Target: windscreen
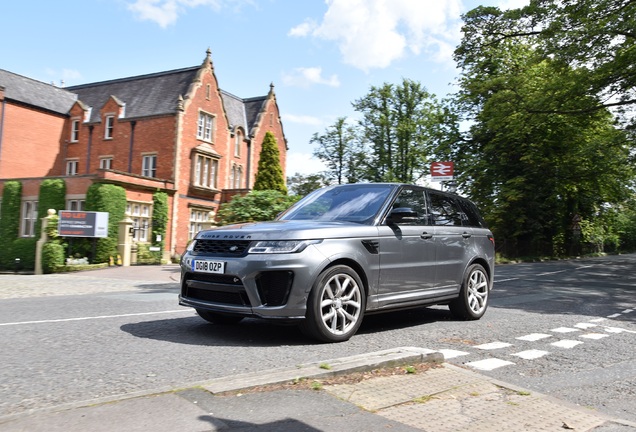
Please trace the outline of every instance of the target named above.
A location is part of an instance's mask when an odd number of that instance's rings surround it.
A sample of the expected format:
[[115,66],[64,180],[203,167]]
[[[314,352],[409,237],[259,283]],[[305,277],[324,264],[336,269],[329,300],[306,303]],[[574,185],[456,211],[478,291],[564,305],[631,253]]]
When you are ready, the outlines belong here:
[[340,221],[353,222],[370,225],[393,189],[390,185],[342,185],[334,187],[326,188],[314,192],[306,197],[280,216],[279,220],[305,220],[328,221]]

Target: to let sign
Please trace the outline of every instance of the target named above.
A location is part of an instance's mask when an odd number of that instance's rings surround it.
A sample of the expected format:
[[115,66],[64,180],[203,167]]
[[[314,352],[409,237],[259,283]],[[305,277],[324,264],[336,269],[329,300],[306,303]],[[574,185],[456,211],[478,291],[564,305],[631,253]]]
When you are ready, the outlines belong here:
[[59,236],[68,237],[97,237],[102,238],[108,236],[108,222],[109,212],[66,211],[60,211],[59,215],[58,232]]
[[454,162],[435,162],[431,164],[431,173],[432,181],[449,181],[454,179]]

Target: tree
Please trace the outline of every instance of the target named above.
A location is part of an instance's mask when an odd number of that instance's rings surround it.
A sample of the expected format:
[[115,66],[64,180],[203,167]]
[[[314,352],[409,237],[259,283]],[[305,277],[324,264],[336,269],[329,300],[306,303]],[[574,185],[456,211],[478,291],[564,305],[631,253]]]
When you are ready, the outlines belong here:
[[263,142],[258,165],[258,169],[253,190],[274,190],[279,191],[286,195],[287,189],[285,185],[283,173],[280,161],[280,154],[275,136],[269,130],[265,135]]
[[288,196],[279,191],[273,190],[267,190],[257,191],[255,190],[244,196],[235,195],[230,202],[221,205],[216,217],[217,222],[221,225],[243,222],[266,221],[273,220],[277,215],[291,206],[300,197],[294,196]]
[[[531,0],[528,6],[503,12],[494,7],[479,7],[466,14],[465,36],[461,48],[464,57],[478,56],[483,51],[514,40],[532,43],[543,58],[550,58],[566,67],[578,70],[577,85],[570,87],[571,96],[586,94],[598,96],[586,104],[576,107],[576,113],[615,107],[627,110],[636,106],[636,74],[634,70],[636,62],[636,3],[632,0]],[[636,118],[632,115],[623,118],[633,129]]]
[[361,176],[360,168],[364,160],[364,153],[357,138],[356,129],[352,126],[347,124],[347,117],[342,117],[337,119],[334,125],[326,129],[323,135],[315,133],[309,143],[319,146],[314,151],[314,155],[326,163],[328,169],[325,175],[337,184],[358,182]]
[[[521,38],[522,32],[508,22],[498,22],[502,13],[495,8],[478,8],[467,15],[462,43],[456,51],[456,58],[462,69],[456,105],[472,124],[464,139],[453,145],[452,157],[457,163],[461,183],[470,196],[483,208],[496,236],[508,255],[535,255],[564,253],[573,242],[572,220],[575,215],[587,221],[595,218],[600,208],[622,202],[627,197],[634,173],[630,157],[630,144],[624,132],[616,128],[613,116],[607,109],[588,109],[600,105],[597,94],[581,91],[582,76],[587,73],[584,69],[571,67],[561,61],[547,57],[532,44],[533,33]],[[518,37],[498,38],[495,24],[510,25],[498,28],[499,33],[517,33]]]
[[444,111],[441,104],[418,82],[404,78],[400,85],[385,84],[380,87],[372,87],[367,95],[353,103],[354,108],[363,115],[360,124],[362,138],[369,149],[367,153],[366,169],[364,173],[364,179],[372,181],[384,181],[415,182],[428,173],[428,158],[437,144],[434,125],[439,123]]
[[289,194],[292,195],[303,197],[307,195],[313,191],[323,187],[329,185],[328,179],[321,173],[304,175],[297,173],[292,176],[287,178],[287,182]]

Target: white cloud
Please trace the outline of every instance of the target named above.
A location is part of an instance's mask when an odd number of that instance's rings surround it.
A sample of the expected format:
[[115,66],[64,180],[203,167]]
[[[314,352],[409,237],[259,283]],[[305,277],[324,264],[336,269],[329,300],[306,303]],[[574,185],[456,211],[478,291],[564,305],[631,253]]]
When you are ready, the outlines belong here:
[[528,5],[530,0],[503,0],[499,2],[498,7],[502,10],[515,9],[522,8]]
[[309,87],[314,84],[326,85],[332,87],[340,87],[340,82],[336,74],[334,74],[327,78],[322,76],[322,67],[310,67],[308,68],[297,68],[291,73],[284,73],[282,78],[285,85],[297,87]]
[[324,123],[320,118],[311,116],[303,115],[287,114],[283,114],[282,117],[285,122],[295,123],[304,125],[313,126],[322,126]]
[[309,35],[313,31],[314,31],[317,26],[317,24],[312,20],[309,19],[304,22],[294,27],[288,32],[288,36],[299,37],[303,37]]
[[386,68],[393,62],[410,54],[418,55],[424,52],[436,61],[451,61],[449,46],[453,47],[461,40],[458,23],[463,6],[461,0],[439,0],[435,1],[409,0],[327,0],[328,9],[321,22],[314,28],[309,20],[292,29],[289,34],[296,36],[309,35],[321,39],[334,41],[338,46],[344,62],[366,71],[375,68]]
[[253,4],[253,0],[136,0],[128,5],[128,9],[130,10],[142,20],[147,20],[156,22],[160,27],[165,28],[175,23],[180,15],[184,13],[189,8],[194,8],[200,6],[208,7],[217,12],[227,6],[234,6],[237,10],[244,4]]
[[291,176],[297,173],[305,175],[318,173],[326,170],[327,169],[323,162],[316,158],[310,153],[296,153],[291,150],[287,152],[286,171],[286,176]]

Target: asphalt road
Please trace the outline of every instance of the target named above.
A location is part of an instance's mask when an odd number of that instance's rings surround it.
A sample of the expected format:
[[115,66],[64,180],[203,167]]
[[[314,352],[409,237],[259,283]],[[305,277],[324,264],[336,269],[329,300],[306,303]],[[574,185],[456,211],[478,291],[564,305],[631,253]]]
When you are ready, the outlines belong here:
[[132,392],[159,391],[235,374],[332,359],[409,345],[443,351],[449,362],[513,383],[636,422],[636,295],[636,254],[592,259],[498,266],[490,308],[479,322],[454,321],[446,307],[425,308],[367,317],[360,330],[348,343],[318,344],[306,339],[295,327],[274,325],[250,319],[236,326],[212,326],[195,315],[194,311],[177,305],[178,275],[176,267],[155,267],[115,268],[70,275],[21,276],[0,274],[0,416]]

